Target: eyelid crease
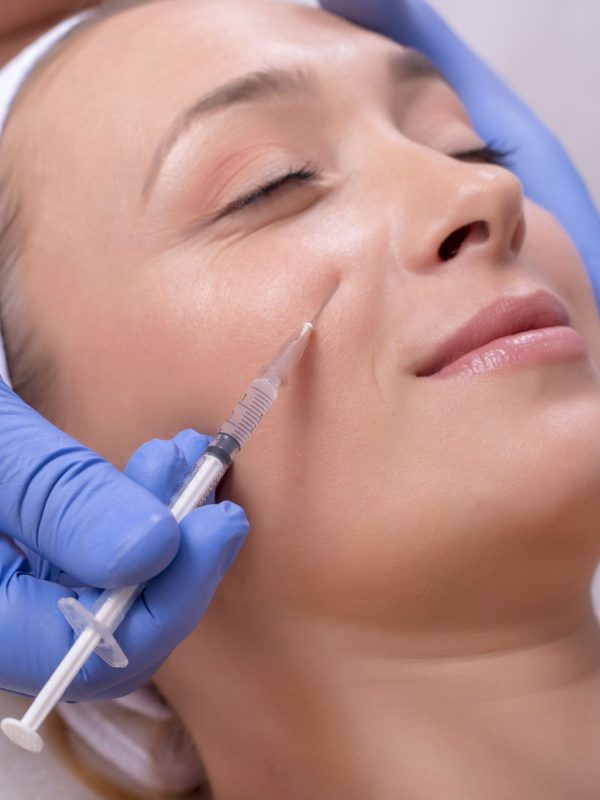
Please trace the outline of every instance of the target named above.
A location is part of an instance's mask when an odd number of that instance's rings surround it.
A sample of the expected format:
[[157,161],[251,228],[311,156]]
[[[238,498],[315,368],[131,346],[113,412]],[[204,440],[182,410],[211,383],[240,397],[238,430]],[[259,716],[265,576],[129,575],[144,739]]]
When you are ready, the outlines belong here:
[[253,189],[230,202],[220,211],[216,214],[215,221],[231,213],[242,210],[247,207],[255,204],[261,200],[266,199],[280,188],[291,182],[308,182],[319,177],[320,173],[319,169],[310,162],[306,162],[301,168],[290,166],[287,172],[275,177],[268,181],[258,185]]

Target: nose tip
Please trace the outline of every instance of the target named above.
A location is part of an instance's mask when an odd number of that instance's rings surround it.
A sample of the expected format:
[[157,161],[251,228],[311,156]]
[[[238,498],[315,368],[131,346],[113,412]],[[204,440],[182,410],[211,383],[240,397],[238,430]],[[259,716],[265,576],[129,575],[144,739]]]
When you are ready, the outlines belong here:
[[401,192],[402,214],[394,216],[394,234],[402,238],[403,268],[410,272],[426,271],[455,259],[468,258],[471,254],[480,261],[503,263],[517,256],[525,239],[525,224],[522,186],[516,176],[507,169],[499,166],[465,162],[412,142],[405,146],[411,157],[403,182],[391,184],[391,191]]

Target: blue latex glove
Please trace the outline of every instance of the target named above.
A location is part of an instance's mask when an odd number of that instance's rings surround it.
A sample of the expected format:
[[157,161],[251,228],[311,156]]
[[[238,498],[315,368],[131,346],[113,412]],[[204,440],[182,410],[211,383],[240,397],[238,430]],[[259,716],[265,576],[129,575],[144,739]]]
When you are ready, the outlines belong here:
[[[59,599],[77,594],[68,586],[111,587],[134,585],[153,578],[115,633],[130,662],[125,669],[113,669],[94,654],[66,693],[65,700],[94,700],[121,696],[144,684],[176,645],[198,624],[216,589],[247,534],[248,524],[243,509],[229,502],[207,505],[192,512],[178,525],[165,504],[180,481],[207,446],[209,438],[188,430],[169,441],[151,441],[134,453],[124,474],[53,426],[23,402],[0,379],[0,532],[0,575],[0,688],[30,696],[37,693],[74,641],[74,633],[56,606]],[[80,598],[89,607],[99,592],[88,589]]]
[[559,142],[516,95],[461,41],[435,11],[422,0],[321,0],[322,7],[361,25],[384,34],[402,44],[419,50],[433,62],[459,94],[479,135],[486,141],[498,142],[500,147],[517,148],[511,159],[511,167],[522,182],[526,195],[552,213],[561,223],[576,245],[586,266],[594,288],[596,303],[600,308],[600,218],[585,185]]

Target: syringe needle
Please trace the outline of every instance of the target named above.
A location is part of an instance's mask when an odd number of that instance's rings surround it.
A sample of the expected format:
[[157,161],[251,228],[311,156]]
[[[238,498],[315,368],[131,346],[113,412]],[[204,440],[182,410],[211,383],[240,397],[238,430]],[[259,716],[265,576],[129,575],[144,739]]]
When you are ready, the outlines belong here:
[[339,287],[339,282],[330,292],[314,314],[311,320],[310,319],[310,324],[314,326],[314,324],[324,309],[328,304]]

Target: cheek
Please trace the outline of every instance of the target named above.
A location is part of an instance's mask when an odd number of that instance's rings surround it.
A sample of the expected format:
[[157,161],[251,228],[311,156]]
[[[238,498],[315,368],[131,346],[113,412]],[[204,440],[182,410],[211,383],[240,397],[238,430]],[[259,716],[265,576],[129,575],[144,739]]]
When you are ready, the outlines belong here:
[[[428,595],[430,603],[420,603],[420,620],[444,612],[450,595],[466,609],[481,609],[481,597],[488,597],[490,619],[496,611],[494,604],[521,580],[524,593],[531,584],[531,567],[547,552],[546,572],[538,566],[541,584],[556,585],[555,566],[562,563],[566,580],[597,557],[596,515],[599,497],[595,466],[600,446],[593,436],[600,417],[597,389],[587,382],[564,394],[564,374],[524,372],[482,388],[464,387],[438,394],[404,384],[390,407],[362,390],[360,354],[377,326],[367,313],[338,326],[341,350],[354,356],[344,367],[351,389],[336,408],[338,415],[325,416],[335,390],[329,383],[331,370],[313,374],[321,394],[294,402],[300,391],[294,387],[238,462],[222,491],[247,509],[254,534],[233,567],[232,578],[283,604],[307,604],[357,618],[372,614],[380,620],[402,607],[416,620],[413,599]],[[553,217],[532,203],[527,203],[527,234],[517,269],[519,275],[553,291],[567,306],[575,326],[585,337],[593,354],[600,355],[596,308],[590,282],[574,246]],[[352,308],[372,308],[371,295],[380,275],[373,265],[386,262],[371,250],[360,251],[368,268],[349,276],[364,292]],[[299,371],[296,386],[308,387]],[[313,368],[321,369],[328,359],[325,355]]]
[[592,357],[596,364],[600,366],[600,327],[598,323],[598,313],[591,284],[585,268],[573,243],[556,219],[549,213],[528,199],[525,205],[527,229],[522,255],[528,271],[557,294],[566,304],[574,326],[586,339]]
[[213,435],[247,387],[290,335],[316,310],[335,282],[331,265],[303,247],[280,236],[272,241],[221,250],[183,248],[115,273],[91,294],[80,293],[76,305],[90,310],[76,322],[61,349],[63,363],[69,363],[72,390],[68,398],[69,418],[61,421],[70,434],[121,466],[140,443],[153,437],[168,438],[187,426]]

